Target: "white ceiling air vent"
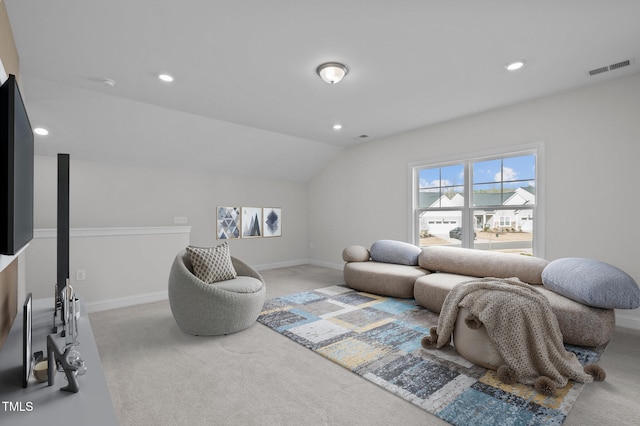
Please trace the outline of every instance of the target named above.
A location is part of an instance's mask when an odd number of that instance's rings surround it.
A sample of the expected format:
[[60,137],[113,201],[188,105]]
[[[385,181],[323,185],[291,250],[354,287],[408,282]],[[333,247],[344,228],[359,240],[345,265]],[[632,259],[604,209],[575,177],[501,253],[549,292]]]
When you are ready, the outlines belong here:
[[631,65],[631,60],[624,60],[626,61],[619,62],[615,64],[610,65],[608,69],[613,70]]
[[618,69],[633,65],[636,59],[632,58],[626,60],[615,63],[610,65],[597,68],[587,71],[587,76],[592,76],[600,74],[608,71],[612,71]]

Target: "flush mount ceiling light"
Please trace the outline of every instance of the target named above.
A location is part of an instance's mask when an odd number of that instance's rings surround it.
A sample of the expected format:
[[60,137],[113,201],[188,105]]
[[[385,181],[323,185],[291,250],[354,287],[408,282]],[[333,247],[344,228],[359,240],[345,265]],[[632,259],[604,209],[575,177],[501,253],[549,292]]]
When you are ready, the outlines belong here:
[[165,82],[172,82],[174,81],[174,77],[169,74],[165,73],[161,73],[157,75],[159,79]]
[[316,70],[317,74],[326,82],[330,84],[334,84],[339,82],[345,77],[348,72],[347,66],[336,62],[327,62],[329,63],[324,63],[318,66]]
[[516,71],[524,67],[524,66],[526,62],[525,60],[518,60],[509,63],[504,66],[505,69],[509,71]]
[[333,127],[334,130],[340,130],[342,129],[342,125],[338,123],[336,124],[334,124]]
[[49,134],[48,130],[44,128],[38,127],[39,128],[34,128],[33,131],[36,134],[41,136],[45,136]]

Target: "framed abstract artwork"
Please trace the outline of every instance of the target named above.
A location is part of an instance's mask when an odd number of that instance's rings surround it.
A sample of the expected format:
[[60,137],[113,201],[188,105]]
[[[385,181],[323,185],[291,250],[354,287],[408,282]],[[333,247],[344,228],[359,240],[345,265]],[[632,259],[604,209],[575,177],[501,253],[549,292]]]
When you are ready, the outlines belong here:
[[241,237],[241,207],[217,207],[217,239],[237,239]]
[[241,238],[255,238],[262,237],[262,208],[258,207],[242,207],[242,215],[241,219],[242,225],[242,229]]
[[264,237],[277,237],[282,236],[282,209],[274,207],[264,207],[263,210],[263,233]]

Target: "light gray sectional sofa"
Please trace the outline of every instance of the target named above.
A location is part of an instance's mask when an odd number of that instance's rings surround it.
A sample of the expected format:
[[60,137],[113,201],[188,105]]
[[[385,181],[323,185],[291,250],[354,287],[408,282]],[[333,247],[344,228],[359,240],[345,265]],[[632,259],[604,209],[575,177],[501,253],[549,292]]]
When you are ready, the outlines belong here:
[[[369,249],[356,245],[347,247],[343,252],[345,282],[350,287],[360,291],[401,298],[415,298],[420,305],[438,314],[448,293],[457,284],[483,277],[506,278],[515,277],[526,283],[534,285],[548,300],[557,318],[565,343],[583,346],[598,346],[610,341],[615,325],[614,308],[632,309],[640,306],[640,290],[633,279],[620,270],[610,265],[586,259],[574,259],[573,263],[564,259],[552,262],[533,256],[442,246],[433,246],[422,248],[403,242],[391,240],[378,240]],[[588,304],[584,304],[585,294],[590,297],[592,293],[597,295]],[[600,280],[593,282],[587,277],[600,276]],[[579,283],[573,279],[577,275]]]

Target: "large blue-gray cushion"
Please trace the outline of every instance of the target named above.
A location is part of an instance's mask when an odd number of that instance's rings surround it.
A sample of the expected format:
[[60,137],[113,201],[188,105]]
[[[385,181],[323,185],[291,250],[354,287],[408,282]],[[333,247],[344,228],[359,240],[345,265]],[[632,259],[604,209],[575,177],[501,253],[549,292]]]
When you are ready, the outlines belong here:
[[594,307],[609,309],[634,309],[640,307],[640,289],[632,277],[620,269],[609,264],[595,260],[580,258],[562,258],[550,262],[542,272],[543,285],[553,291],[575,301]]
[[374,242],[370,249],[371,260],[378,262],[407,265],[413,266],[418,265],[418,257],[421,252],[420,248],[414,245],[405,242],[393,240],[379,240]]

